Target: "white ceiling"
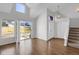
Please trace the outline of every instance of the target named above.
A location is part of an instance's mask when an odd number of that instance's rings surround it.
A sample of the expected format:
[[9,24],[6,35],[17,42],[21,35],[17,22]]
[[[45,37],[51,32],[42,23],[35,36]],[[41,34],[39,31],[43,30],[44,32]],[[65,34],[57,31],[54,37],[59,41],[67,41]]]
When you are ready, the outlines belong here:
[[[56,3],[26,3],[26,4],[30,9],[30,15],[31,17],[35,17],[39,15],[41,12],[41,10],[45,9],[43,8],[48,8],[53,12],[55,12],[57,9],[58,4],[60,7],[59,11],[63,14],[69,17],[70,18],[79,18],[79,12],[76,12],[76,9],[79,8],[79,4],[77,3],[58,3],[60,4]],[[4,4],[0,4],[0,12],[6,12],[10,13],[12,9],[13,5],[14,4],[8,3],[10,4],[6,3],[2,3]]]
[[13,4],[9,3],[0,3],[0,12],[5,12],[10,13],[12,9]]
[[[31,4],[31,5],[29,4],[30,6],[29,7],[31,7],[31,10],[32,12],[31,13],[32,15],[31,16],[34,16],[34,14],[39,14],[39,12],[41,9],[46,8],[50,9],[52,12],[55,12],[57,10],[57,6],[59,5],[60,7],[59,10],[62,14],[68,16],[69,18],[79,18],[79,12],[76,11],[77,8],[79,8],[79,4],[78,3],[41,3],[39,4],[39,3],[38,4]],[[33,5],[34,5],[34,6]],[[36,6],[35,5],[36,5]],[[35,6],[35,7],[34,6]],[[35,16],[36,16],[36,15]]]

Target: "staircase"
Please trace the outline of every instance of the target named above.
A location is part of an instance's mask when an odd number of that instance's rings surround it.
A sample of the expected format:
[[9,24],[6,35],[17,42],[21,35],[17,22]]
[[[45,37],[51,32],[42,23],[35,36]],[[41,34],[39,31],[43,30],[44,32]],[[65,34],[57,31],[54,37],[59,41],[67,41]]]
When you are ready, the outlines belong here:
[[69,30],[68,42],[68,46],[72,47],[79,48],[79,28],[77,28],[71,27]]

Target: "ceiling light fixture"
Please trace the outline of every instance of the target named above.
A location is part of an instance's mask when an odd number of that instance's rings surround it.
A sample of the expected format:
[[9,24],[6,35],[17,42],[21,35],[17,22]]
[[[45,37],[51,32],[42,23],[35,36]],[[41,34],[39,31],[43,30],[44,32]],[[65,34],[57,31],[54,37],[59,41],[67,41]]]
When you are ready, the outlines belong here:
[[57,9],[55,13],[55,17],[58,19],[65,17],[64,16],[60,11],[60,6],[57,6]]

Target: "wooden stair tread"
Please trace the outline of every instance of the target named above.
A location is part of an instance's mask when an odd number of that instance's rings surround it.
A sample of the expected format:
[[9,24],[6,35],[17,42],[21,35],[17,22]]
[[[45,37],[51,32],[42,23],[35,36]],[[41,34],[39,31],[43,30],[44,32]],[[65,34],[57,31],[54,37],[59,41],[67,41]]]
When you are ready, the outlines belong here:
[[68,44],[68,46],[75,48],[79,48],[78,44]]
[[69,34],[69,36],[74,37],[79,37],[79,35],[75,34]]
[[68,30],[71,32],[79,32],[79,30]]
[[79,48],[79,28],[74,27],[70,27],[69,31],[68,40],[68,44],[69,46]]
[[79,32],[76,32],[72,31],[74,32],[69,32],[69,34],[79,34]]
[[68,43],[68,46],[76,48],[79,48],[79,43]]
[[77,40],[75,39],[79,40],[79,37],[77,37],[69,36],[68,39],[72,39]]
[[68,30],[71,32],[79,32],[79,30]]
[[70,27],[70,29],[79,29],[78,27]]
[[79,43],[79,40],[74,40],[70,39],[67,41],[74,43]]

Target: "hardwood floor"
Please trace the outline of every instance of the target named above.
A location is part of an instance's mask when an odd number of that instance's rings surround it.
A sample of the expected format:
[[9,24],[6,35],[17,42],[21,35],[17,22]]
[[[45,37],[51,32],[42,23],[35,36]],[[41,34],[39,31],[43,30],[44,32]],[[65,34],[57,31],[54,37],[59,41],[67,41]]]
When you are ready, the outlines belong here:
[[47,43],[47,42],[43,40],[39,39],[33,39],[32,42],[32,54],[37,55],[46,55],[48,53],[47,48],[48,50]]
[[[79,55],[79,49],[78,48],[68,47],[64,47],[64,41],[61,39],[53,39],[49,41],[48,42],[40,39],[30,39],[26,40],[20,41],[19,47],[18,47],[15,45],[17,44],[12,44],[1,46],[0,47],[0,54],[3,55],[17,55],[16,53],[19,52],[18,55],[74,55]],[[16,47],[17,47],[17,50],[16,48]]]
[[79,55],[79,49],[77,48],[70,47],[68,46],[69,47],[64,47],[64,40],[60,39],[52,39],[50,42],[49,40],[50,46],[48,49],[48,54],[53,55]]
[[15,55],[16,51],[15,52],[16,48],[16,44],[14,43],[10,44],[8,44],[6,45],[0,46],[0,55]]

